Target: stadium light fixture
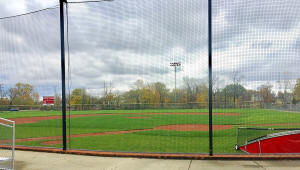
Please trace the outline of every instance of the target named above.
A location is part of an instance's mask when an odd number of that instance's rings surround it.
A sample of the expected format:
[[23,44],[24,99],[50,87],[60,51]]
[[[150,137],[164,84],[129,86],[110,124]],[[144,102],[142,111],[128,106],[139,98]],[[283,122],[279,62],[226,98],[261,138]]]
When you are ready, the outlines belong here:
[[172,67],[174,67],[175,81],[174,96],[174,105],[176,109],[176,77],[177,67],[181,66],[181,62],[171,62],[170,65]]

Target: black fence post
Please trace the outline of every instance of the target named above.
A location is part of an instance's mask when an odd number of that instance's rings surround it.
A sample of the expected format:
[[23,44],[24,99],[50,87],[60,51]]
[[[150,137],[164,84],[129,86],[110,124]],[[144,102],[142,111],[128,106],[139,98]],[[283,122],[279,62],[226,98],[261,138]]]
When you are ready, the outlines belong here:
[[61,48],[61,69],[62,87],[62,127],[63,132],[62,133],[63,141],[62,146],[63,144],[63,150],[66,150],[67,146],[66,145],[66,98],[65,79],[65,57],[64,38],[64,1],[65,3],[68,1],[64,0],[60,0],[60,30]]
[[213,107],[212,98],[212,12],[211,5],[212,7],[211,1],[213,0],[208,0],[208,56],[209,74],[209,155],[212,156],[213,156],[213,139],[212,116],[212,105]]

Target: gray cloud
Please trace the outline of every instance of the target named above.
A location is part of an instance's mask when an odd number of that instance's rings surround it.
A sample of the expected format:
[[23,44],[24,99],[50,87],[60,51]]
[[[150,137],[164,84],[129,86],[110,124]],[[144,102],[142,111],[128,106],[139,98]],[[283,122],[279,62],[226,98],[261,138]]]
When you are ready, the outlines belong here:
[[90,48],[98,47],[107,48],[118,50],[131,50],[137,53],[162,54],[175,46],[184,47],[186,51],[192,51],[207,46],[207,8],[206,1],[183,1],[175,4],[173,0],[163,1],[144,1],[130,1],[130,3],[123,1],[114,1],[95,5],[93,4],[82,6],[75,4],[70,4],[70,17],[71,39],[73,35],[75,49],[82,49],[84,46],[75,42],[78,38],[83,40],[88,37]]
[[[184,0],[180,1],[168,0],[116,0],[112,2],[107,2],[83,4],[69,4],[69,26],[72,81],[72,87],[98,88],[105,81],[111,81],[119,88],[125,89],[137,79],[143,79],[149,81],[162,81],[168,84],[172,83],[173,73],[168,63],[172,61],[181,61],[183,65],[182,75],[193,77],[206,74],[207,66],[207,0]],[[295,79],[299,77],[300,29],[299,25],[300,3],[296,0],[292,0],[288,3],[283,0],[238,0],[232,1],[218,0],[213,2],[213,41],[214,73],[219,75],[223,79],[229,79],[231,72],[236,70],[243,74],[245,84],[260,81],[276,81],[281,73],[286,71],[291,74],[290,78]],[[32,15],[6,20],[0,20],[0,77],[0,82],[13,84],[17,81],[31,82],[41,86],[45,85],[52,86],[60,83],[60,63],[59,12],[57,8]],[[15,11],[5,3],[0,3],[0,16],[7,16],[41,8],[56,4],[56,0],[36,1],[15,4]]]
[[[255,29],[257,34],[262,34],[266,31],[281,32],[288,31],[293,28],[299,23],[299,18],[300,10],[300,3],[296,0],[287,1],[281,0],[267,0],[263,1],[257,0],[237,0],[233,1],[220,0],[216,1],[213,1],[213,29],[214,45],[216,46],[224,41],[229,45],[232,43],[232,40],[238,38],[249,38],[246,33]],[[219,15],[224,15],[224,18],[217,18],[221,16]]]

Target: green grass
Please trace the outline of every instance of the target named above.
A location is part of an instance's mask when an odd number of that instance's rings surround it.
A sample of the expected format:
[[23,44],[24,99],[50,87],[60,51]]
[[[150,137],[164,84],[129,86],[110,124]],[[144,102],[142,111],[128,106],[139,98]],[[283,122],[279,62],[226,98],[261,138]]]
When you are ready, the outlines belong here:
[[[208,153],[208,132],[194,131],[178,131],[156,130],[149,130],[140,132],[112,135],[81,137],[72,138],[69,146],[73,149],[86,149],[110,151],[150,152],[203,153]],[[136,129],[150,129],[159,126],[177,124],[208,124],[208,115],[160,115],[156,114],[142,115],[133,115],[127,113],[170,113],[209,112],[205,109],[161,109],[153,110],[149,109],[147,110],[104,110],[82,111],[72,111],[71,115],[80,114],[90,114],[103,113],[108,115],[94,116],[73,118],[67,121],[71,134],[92,133],[97,132],[116,131],[120,131]],[[217,113],[240,113],[240,116],[227,116],[217,115],[212,118],[215,125],[232,125],[232,129],[214,131],[214,136],[213,140],[215,153],[241,153],[234,150],[234,145],[236,142],[236,136],[237,128],[243,126],[250,127],[288,127],[293,128],[300,127],[300,125],[262,126],[258,124],[291,123],[300,123],[300,113],[284,112],[271,110],[249,109],[213,109]],[[43,120],[36,123],[24,124],[18,124],[16,127],[16,138],[42,137],[51,136],[61,136],[62,132],[61,119],[54,119],[50,120]],[[62,115],[60,111],[22,111],[18,112],[0,112],[0,117],[9,118]],[[20,145],[39,146],[47,146],[41,144],[42,141],[16,142]],[[129,119],[128,116],[144,116],[151,117],[146,119]],[[113,113],[123,113],[120,115],[110,115]],[[61,145],[55,145],[49,147],[61,147]]]
[[[97,110],[77,111],[71,111],[71,115],[86,114],[103,114],[122,113],[187,113],[204,112],[208,112],[208,110],[206,109],[146,109],[142,110]],[[20,111],[18,112],[0,111],[0,117],[5,118],[12,118],[29,117],[48,116],[57,116],[62,114],[61,111],[39,111],[33,110],[35,111]]]

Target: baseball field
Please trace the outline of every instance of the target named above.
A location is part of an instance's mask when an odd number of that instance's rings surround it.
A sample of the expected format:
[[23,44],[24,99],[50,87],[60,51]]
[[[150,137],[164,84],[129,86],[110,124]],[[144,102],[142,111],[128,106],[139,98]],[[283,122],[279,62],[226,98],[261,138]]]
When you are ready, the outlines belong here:
[[[208,125],[208,109],[150,109],[148,110],[94,110],[74,111],[68,112],[67,120],[68,144],[68,148],[73,149],[108,151],[141,152],[185,153],[208,153],[208,144],[209,140]],[[260,127],[283,128],[300,128],[300,113],[258,109],[214,109],[213,118],[213,139],[214,153],[243,153],[234,149],[236,143],[237,131],[237,127]],[[16,121],[16,145],[50,147],[62,147],[62,124],[60,111],[19,111],[17,112],[0,112],[0,117],[10,119]]]

